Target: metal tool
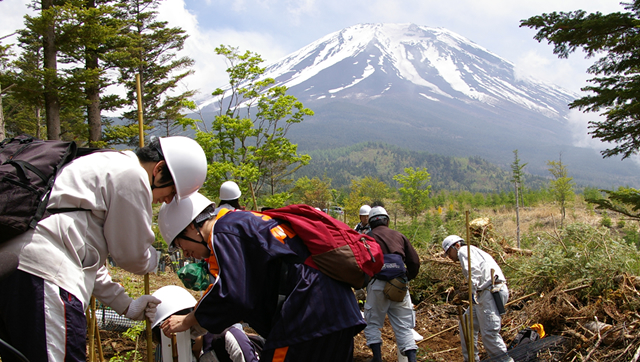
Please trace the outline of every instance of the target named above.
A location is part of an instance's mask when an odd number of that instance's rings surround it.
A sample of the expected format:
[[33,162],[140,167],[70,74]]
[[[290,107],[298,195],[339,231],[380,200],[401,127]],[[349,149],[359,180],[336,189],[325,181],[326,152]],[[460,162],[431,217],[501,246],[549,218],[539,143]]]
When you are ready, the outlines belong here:
[[500,285],[496,286],[496,281],[498,277],[498,275],[493,275],[495,274],[495,270],[491,268],[491,282],[492,284],[491,293],[495,302],[498,311],[500,315],[502,315],[506,313],[505,307],[502,299],[499,292],[500,292],[502,286]]

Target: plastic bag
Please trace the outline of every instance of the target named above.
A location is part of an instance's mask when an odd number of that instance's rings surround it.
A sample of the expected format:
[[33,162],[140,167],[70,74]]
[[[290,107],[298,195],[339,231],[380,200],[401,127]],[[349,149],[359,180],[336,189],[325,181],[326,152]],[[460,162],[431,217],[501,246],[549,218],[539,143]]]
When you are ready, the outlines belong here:
[[207,289],[210,283],[208,270],[207,269],[207,262],[203,261],[202,262],[192,263],[188,264],[181,268],[177,272],[178,276],[183,283],[186,288],[196,291],[202,291]]

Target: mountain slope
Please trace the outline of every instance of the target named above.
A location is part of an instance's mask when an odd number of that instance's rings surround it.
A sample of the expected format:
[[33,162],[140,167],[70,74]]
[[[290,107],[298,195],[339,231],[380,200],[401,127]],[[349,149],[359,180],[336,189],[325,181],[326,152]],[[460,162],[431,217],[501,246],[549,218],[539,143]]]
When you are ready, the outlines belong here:
[[[623,165],[618,160],[604,160],[593,150],[573,146],[571,130],[568,123],[568,103],[578,96],[558,87],[530,79],[518,79],[513,64],[467,39],[445,29],[406,24],[360,24],[329,34],[267,67],[264,77],[274,78],[277,85],[289,86],[289,92],[315,112],[315,116],[292,128],[288,136],[304,151],[341,147],[369,141],[388,143],[412,150],[462,157],[478,156],[506,168],[512,162],[513,150],[518,149],[522,162],[528,162],[532,173],[546,176],[546,161],[561,158],[578,182],[598,186],[609,187],[613,184],[636,184],[640,172],[636,166],[628,162]],[[214,112],[216,102],[213,98],[202,112]]]

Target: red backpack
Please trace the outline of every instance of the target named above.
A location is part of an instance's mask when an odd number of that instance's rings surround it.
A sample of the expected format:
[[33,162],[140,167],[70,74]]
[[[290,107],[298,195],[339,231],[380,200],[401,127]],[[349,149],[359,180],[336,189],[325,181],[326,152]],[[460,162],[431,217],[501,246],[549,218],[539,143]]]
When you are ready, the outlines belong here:
[[279,219],[288,222],[293,230],[309,249],[311,256],[305,260],[305,264],[321,271],[334,279],[345,282],[358,289],[365,287],[371,277],[381,271],[384,261],[384,257],[380,247],[374,238],[357,232],[344,223],[308,205],[298,204],[261,212],[275,219]]

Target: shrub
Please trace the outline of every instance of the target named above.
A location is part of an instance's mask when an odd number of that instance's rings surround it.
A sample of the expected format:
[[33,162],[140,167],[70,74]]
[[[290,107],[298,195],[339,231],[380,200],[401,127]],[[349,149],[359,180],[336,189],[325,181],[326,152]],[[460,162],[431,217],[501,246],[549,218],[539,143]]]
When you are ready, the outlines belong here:
[[640,274],[640,255],[634,246],[629,246],[625,241],[613,239],[607,229],[599,229],[582,223],[568,224],[559,234],[559,238],[547,233],[540,233],[531,258],[522,261],[512,268],[516,269],[513,282],[519,284],[529,291],[543,291],[550,290],[559,285],[583,285],[588,284],[591,286],[582,290],[582,294],[599,294],[608,289],[616,289],[612,277],[626,272],[635,275]]
[[603,215],[600,224],[605,227],[610,228],[612,227],[612,221],[611,219],[606,212],[603,212]]

